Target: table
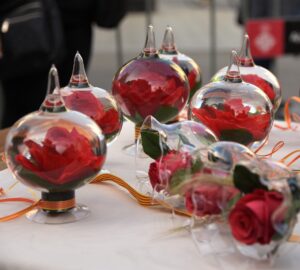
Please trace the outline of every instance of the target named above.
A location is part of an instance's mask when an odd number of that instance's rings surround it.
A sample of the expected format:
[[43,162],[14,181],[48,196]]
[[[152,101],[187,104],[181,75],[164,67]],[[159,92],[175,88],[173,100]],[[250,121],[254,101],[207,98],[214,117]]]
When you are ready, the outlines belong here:
[[[172,218],[170,214],[139,206],[126,192],[115,186],[108,184],[101,185],[87,185],[77,190],[77,201],[88,205],[92,214],[87,218],[76,223],[57,225],[42,225],[31,222],[24,217],[0,224],[0,270],[97,270],[120,269],[167,270],[232,269],[219,266],[216,256],[200,254],[187,230],[175,233],[170,232],[187,220],[183,217]],[[133,124],[125,123],[122,133],[118,140],[109,147],[106,167],[113,173],[124,178],[128,182],[134,185],[135,181],[134,172],[134,158],[127,156],[121,152],[121,147],[132,142],[134,131]],[[267,152],[276,141],[285,137],[287,145],[285,149],[274,155],[278,158],[298,145],[300,130],[285,132],[274,128],[271,134],[269,146],[262,150]],[[299,269],[300,260],[299,253],[300,244],[287,243],[287,253],[278,258],[275,269]],[[33,196],[24,185],[19,184],[8,194],[12,196]],[[0,216],[4,215],[23,207],[23,204],[1,204],[0,209]],[[14,182],[9,171],[5,170],[0,173],[0,186],[6,187]],[[300,234],[300,226],[296,226],[295,232]]]

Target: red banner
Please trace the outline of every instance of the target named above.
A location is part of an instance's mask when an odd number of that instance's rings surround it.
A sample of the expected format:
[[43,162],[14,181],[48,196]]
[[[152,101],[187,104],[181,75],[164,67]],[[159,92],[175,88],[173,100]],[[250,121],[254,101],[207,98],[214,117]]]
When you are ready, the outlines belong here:
[[285,46],[284,44],[285,36],[285,24],[284,20],[280,19],[257,19],[255,20],[248,20],[246,26],[246,30],[250,38],[250,45],[252,56],[255,58],[272,58],[284,54],[284,50]]

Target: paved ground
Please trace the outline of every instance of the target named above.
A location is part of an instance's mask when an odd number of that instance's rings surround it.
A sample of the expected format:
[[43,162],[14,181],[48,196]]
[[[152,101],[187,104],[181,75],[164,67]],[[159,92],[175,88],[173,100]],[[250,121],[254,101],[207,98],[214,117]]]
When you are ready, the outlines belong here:
[[[210,78],[210,65],[209,50],[210,46],[209,37],[210,30],[208,0],[157,0],[157,9],[152,18],[156,33],[157,46],[160,45],[166,25],[171,25],[174,31],[177,45],[180,50],[195,59],[202,67],[204,78],[204,83],[208,82]],[[94,33],[93,54],[91,64],[89,70],[89,76],[90,80],[93,84],[109,90],[111,86],[111,81],[118,67],[116,56],[116,31],[95,28]],[[230,50],[239,48],[242,39],[243,29],[236,24],[236,9],[233,5],[239,0],[217,0],[217,10],[216,14],[217,24],[217,66],[216,71],[220,68],[228,64]],[[129,13],[120,26],[122,38],[122,45],[124,56],[124,62],[137,55],[141,50],[143,46],[145,38],[146,21],[145,14],[141,13]],[[298,95],[300,86],[299,81],[299,57],[289,56],[278,59],[276,72],[282,84],[283,94],[284,98],[293,95]]]

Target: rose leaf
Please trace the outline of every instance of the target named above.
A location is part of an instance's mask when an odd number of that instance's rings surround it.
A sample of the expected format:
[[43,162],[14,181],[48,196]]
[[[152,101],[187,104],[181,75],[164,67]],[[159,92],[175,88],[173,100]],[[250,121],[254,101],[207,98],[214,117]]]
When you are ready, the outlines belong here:
[[242,165],[239,164],[235,166],[233,174],[233,179],[235,187],[239,189],[241,192],[246,193],[250,193],[254,191],[256,189],[260,189],[269,190],[266,186],[261,183],[260,176],[257,174],[252,172],[246,167]]
[[151,129],[145,129],[141,131],[141,137],[143,149],[146,154],[150,157],[156,160],[157,159],[166,154],[170,151],[169,147],[165,143],[161,141],[159,132],[155,130]]

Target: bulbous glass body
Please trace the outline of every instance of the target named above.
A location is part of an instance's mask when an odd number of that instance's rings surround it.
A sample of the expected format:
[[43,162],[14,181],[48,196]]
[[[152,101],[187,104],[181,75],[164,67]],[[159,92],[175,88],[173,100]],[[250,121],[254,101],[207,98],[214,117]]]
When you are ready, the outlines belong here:
[[[264,68],[253,63],[252,64],[244,63],[241,58],[240,70],[240,74],[243,80],[256,86],[262,90],[266,94],[270,100],[273,106],[274,112],[276,112],[281,102],[282,97],[281,94],[281,88],[278,79],[268,70]],[[220,70],[213,76],[212,81],[219,81],[223,79],[226,74],[228,67],[225,67]]]
[[191,58],[188,56],[184,54],[177,51],[174,52],[176,53],[168,53],[162,50],[160,50],[160,57],[164,59],[170,60],[180,66],[185,73],[188,79],[190,88],[190,92],[189,101],[198,89],[199,90],[202,84],[202,72],[199,65]]
[[101,169],[106,157],[106,146],[105,139],[95,122],[86,116],[78,112],[72,111],[67,111],[62,106],[62,111],[56,112],[38,111],[30,114],[20,119],[10,130],[7,136],[5,148],[7,163],[14,176],[19,180],[26,185],[43,192],[52,193],[70,191],[76,189],[90,181]]
[[261,143],[268,135],[272,126],[273,120],[273,116],[272,105],[269,99],[260,89],[253,85],[248,83],[244,83],[240,78],[232,80],[228,78],[219,82],[212,82],[201,88],[194,96],[190,105],[190,113],[193,120],[201,122],[212,130],[221,141],[234,141],[249,146],[256,142]]
[[115,101],[113,97],[106,90],[96,87],[94,87],[88,84],[84,87],[79,88],[75,87],[71,84],[61,89],[61,94],[64,100],[65,104],[68,109],[78,111],[88,116],[95,121],[102,131],[108,144],[112,142],[119,134],[121,130],[123,122],[122,114]]
[[118,70],[114,78],[113,83],[112,92],[122,111],[124,116],[136,124],[141,125],[144,119],[149,115],[153,116],[161,122],[166,122],[176,117],[180,111],[184,108],[187,102],[189,94],[189,87],[187,78],[182,69],[177,65],[170,61],[161,59],[156,52],[149,55],[143,52],[140,56],[130,61]]

